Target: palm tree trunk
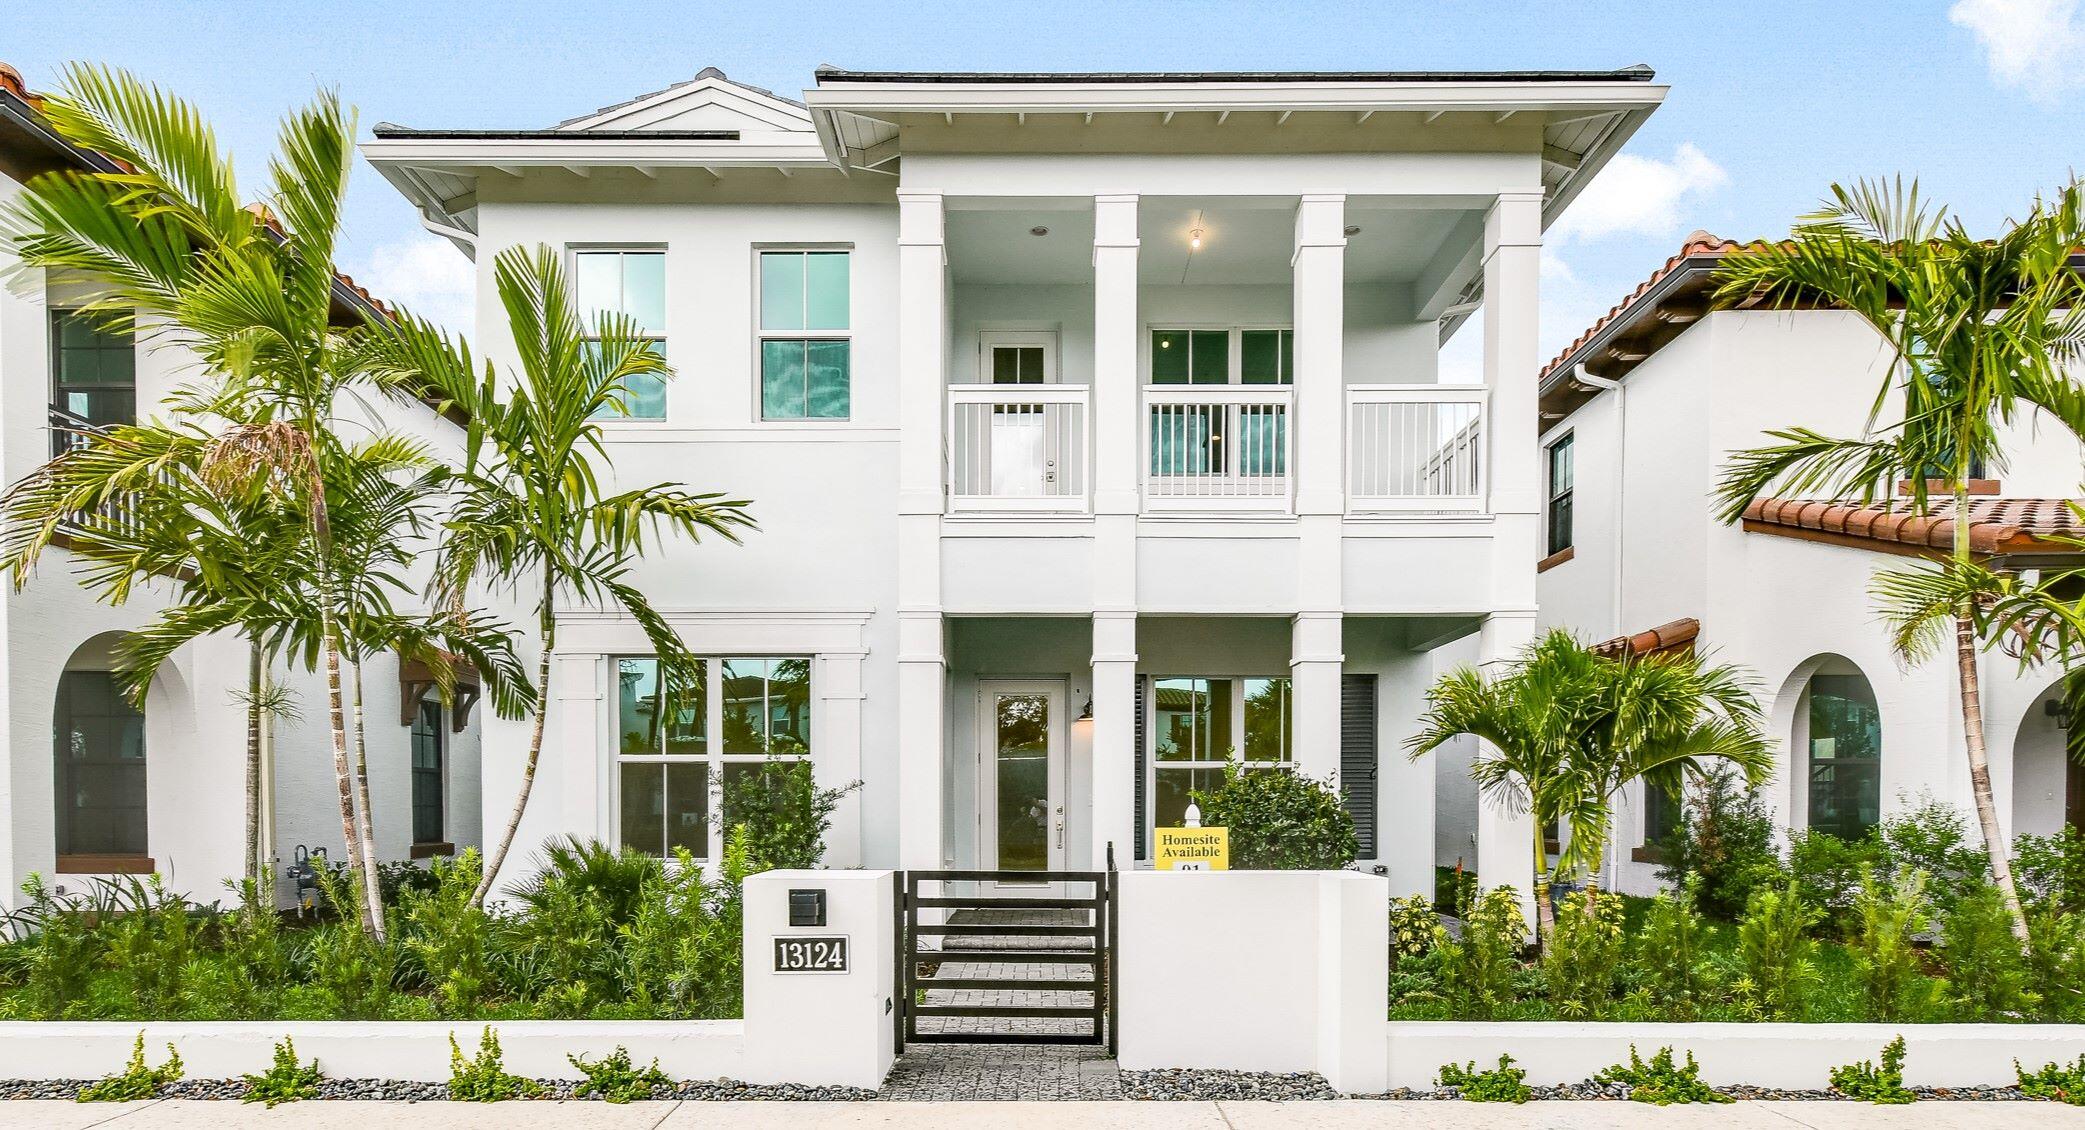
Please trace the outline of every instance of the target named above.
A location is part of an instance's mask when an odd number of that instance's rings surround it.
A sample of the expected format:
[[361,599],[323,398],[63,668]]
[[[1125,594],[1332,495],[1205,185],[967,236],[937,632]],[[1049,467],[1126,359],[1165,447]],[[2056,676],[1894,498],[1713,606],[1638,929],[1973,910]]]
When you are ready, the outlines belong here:
[[1538,819],[1533,834],[1533,871],[1534,899],[1536,910],[1536,945],[1538,952],[1554,930],[1555,921],[1549,881],[1547,874],[1548,866],[1545,830]]
[[[2014,935],[2024,950],[2029,943],[2028,927],[2010,868],[2009,850],[1997,817],[1994,793],[1990,778],[1978,665],[1980,650],[1970,607],[1957,609],[1955,628],[1959,696],[1972,792],[1992,876],[2010,916]],[[1953,559],[1959,567],[1970,564],[1970,513],[1967,482],[1969,469],[1966,453],[1958,455],[1953,484]],[[1966,452],[1966,437],[1958,438],[1957,452]]]
[[361,665],[357,660],[351,663],[353,740],[355,789],[359,818],[359,831],[365,863],[362,879],[365,902],[368,908],[373,937],[380,944],[385,941],[385,921],[377,863],[377,851],[368,783],[365,735],[365,721]]
[[516,836],[531,794],[545,732],[555,636],[553,585],[547,578],[541,604],[539,673],[537,684],[539,693],[518,796],[501,837],[487,857],[480,881],[472,896],[474,905],[482,906],[494,886],[498,874]]
[[[325,659],[330,723],[343,837],[351,868],[358,883],[369,869],[362,850],[362,842],[358,832],[348,753],[345,711],[338,644],[333,635],[330,616],[323,614],[325,639]],[[361,908],[360,922],[364,929],[371,929],[370,906]]]
[[249,879],[258,880],[260,873],[260,822],[263,667],[261,644],[255,640],[250,642],[248,679],[247,740],[245,774],[244,874]]

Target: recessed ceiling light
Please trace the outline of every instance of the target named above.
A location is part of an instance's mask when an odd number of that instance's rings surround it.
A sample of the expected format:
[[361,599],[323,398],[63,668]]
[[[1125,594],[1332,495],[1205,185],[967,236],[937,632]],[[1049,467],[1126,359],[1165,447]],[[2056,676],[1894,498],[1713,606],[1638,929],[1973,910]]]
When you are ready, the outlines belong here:
[[1357,225],[1349,225],[1344,228],[1343,235],[1350,237],[1360,234],[1363,229]]
[[1046,236],[1050,230],[1045,226],[1036,226],[1029,229],[1029,234],[1037,237]]

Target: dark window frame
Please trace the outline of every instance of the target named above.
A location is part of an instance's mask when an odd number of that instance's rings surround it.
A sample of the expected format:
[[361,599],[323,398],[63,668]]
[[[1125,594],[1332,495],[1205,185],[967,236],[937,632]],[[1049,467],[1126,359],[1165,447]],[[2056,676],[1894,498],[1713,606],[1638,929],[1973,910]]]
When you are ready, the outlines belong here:
[[[1574,519],[1575,473],[1575,432],[1567,432],[1545,446],[1545,555],[1554,555],[1574,547],[1575,541]],[[1559,489],[1559,455],[1565,458],[1565,477],[1569,480]]]
[[[438,698],[426,697],[421,700],[410,731],[411,820],[414,844],[419,845],[446,843],[447,827],[447,798],[448,744],[446,739],[445,710]],[[422,742],[431,743],[434,765],[425,767],[421,764]]]
[[[67,858],[121,861],[144,859],[149,854],[149,747],[144,712],[133,707],[107,671],[69,670],[61,673],[53,704],[54,845],[63,871],[74,869],[62,865]],[[77,720],[86,717],[135,721],[140,755],[133,759],[89,750],[87,756],[74,759],[72,735],[81,735]],[[93,770],[104,776],[136,777],[114,790],[103,788],[99,792],[135,793],[136,804],[79,804],[82,793],[81,773]],[[82,691],[81,682],[96,678],[106,681],[104,704],[111,704],[118,709],[82,714],[74,699]],[[90,842],[80,817],[96,812],[111,822]],[[130,868],[96,866],[94,870],[118,870]],[[118,815],[134,811],[132,818]]]
[[[110,331],[92,316],[77,308],[53,307],[48,310],[49,362],[48,403],[53,410],[98,426],[136,423],[136,335],[119,335]],[[130,379],[124,382],[85,382],[69,386],[65,379],[68,354],[85,351],[101,354],[123,354],[129,357]],[[96,421],[94,414],[73,411],[66,395],[71,391],[90,392],[128,391],[131,410],[121,418]],[[64,344],[64,330],[68,323],[84,324],[99,342],[90,346],[68,346]]]

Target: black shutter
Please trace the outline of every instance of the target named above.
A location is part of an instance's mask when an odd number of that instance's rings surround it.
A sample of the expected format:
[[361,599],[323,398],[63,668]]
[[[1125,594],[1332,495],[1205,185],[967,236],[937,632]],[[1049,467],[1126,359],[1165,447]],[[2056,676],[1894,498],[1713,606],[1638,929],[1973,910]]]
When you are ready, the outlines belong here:
[[1360,859],[1377,859],[1377,806],[1378,784],[1376,676],[1369,674],[1343,674],[1341,688],[1340,743],[1340,769],[1344,806],[1356,824]]
[[1134,764],[1133,800],[1134,816],[1134,858],[1140,861],[1148,858],[1147,846],[1146,791],[1147,762],[1146,711],[1147,677],[1140,674],[1134,680],[1133,760]]

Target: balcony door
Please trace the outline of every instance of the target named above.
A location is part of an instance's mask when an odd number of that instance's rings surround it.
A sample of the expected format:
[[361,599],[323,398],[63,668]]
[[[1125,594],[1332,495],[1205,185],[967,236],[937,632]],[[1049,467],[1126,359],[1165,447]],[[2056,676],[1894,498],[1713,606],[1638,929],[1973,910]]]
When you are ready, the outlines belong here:
[[1065,789],[1065,687],[1062,682],[993,680],[980,683],[978,719],[980,864],[986,869],[1010,872],[1064,870],[1068,838]]

